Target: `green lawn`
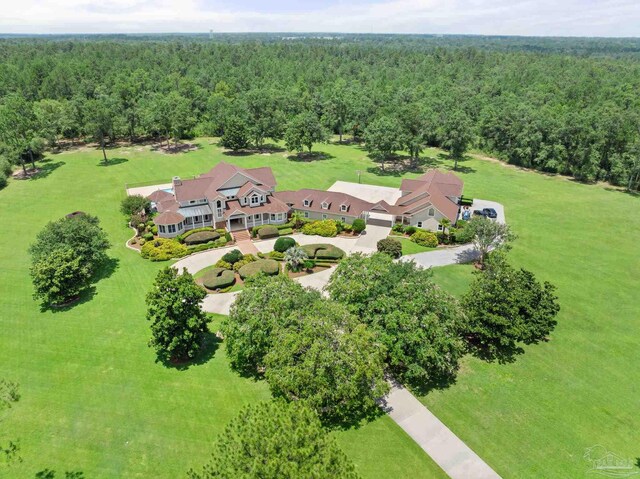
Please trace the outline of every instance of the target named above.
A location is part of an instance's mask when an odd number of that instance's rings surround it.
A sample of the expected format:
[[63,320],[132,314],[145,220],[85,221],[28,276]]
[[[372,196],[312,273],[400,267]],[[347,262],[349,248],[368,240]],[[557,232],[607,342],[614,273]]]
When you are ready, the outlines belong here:
[[[402,177],[391,174],[378,176],[362,150],[348,146],[321,146],[333,158],[308,162],[294,162],[283,154],[226,157],[206,140],[200,140],[203,149],[176,157],[133,148],[109,150],[111,157],[122,159],[107,167],[99,166],[100,151],[90,150],[49,156],[51,172],[44,178],[27,182],[13,182],[0,193],[0,215],[5,233],[0,240],[2,305],[0,345],[2,376],[20,382],[22,400],[5,416],[3,437],[20,437],[24,462],[16,466],[9,477],[31,477],[38,469],[83,470],[88,477],[177,477],[208,459],[209,444],[225,424],[245,403],[270,397],[266,385],[239,377],[230,371],[221,345],[208,361],[180,372],[155,363],[153,353],[146,345],[149,333],[144,316],[144,295],[160,265],[144,261],[123,246],[129,234],[117,209],[126,183],[184,177],[204,172],[221,159],[248,167],[271,165],[281,188],[329,187],[335,180],[356,181],[359,169],[364,182],[398,187]],[[519,236],[511,253],[512,261],[557,284],[562,310],[549,343],[531,346],[512,364],[489,364],[466,358],[455,386],[422,397],[425,404],[505,478],[583,477],[588,466],[583,459],[584,448],[599,444],[624,457],[640,457],[640,420],[637,416],[640,378],[640,318],[637,301],[640,279],[638,197],[540,174],[522,171],[489,161],[469,160],[461,163],[466,196],[497,200],[505,205],[507,218]],[[26,248],[44,223],[78,209],[99,215],[114,244],[110,254],[120,261],[114,273],[97,284],[94,297],[64,313],[42,312],[31,299]],[[365,477],[445,477],[405,434],[386,417],[358,429],[336,432],[339,441]],[[456,295],[463,293],[473,270],[466,265],[434,269],[435,280]],[[430,164],[448,167],[440,158]]]
[[436,248],[429,247],[423,246],[413,242],[409,239],[398,236],[390,236],[390,238],[400,241],[402,245],[402,254],[405,255],[415,254],[435,250]]
[[[56,469],[61,476],[65,470],[82,470],[87,478],[183,478],[188,468],[199,466],[209,459],[211,444],[225,425],[247,403],[271,397],[265,383],[241,378],[230,370],[223,349],[212,341],[208,360],[184,370],[164,368],[147,346],[149,326],[145,319],[144,296],[161,264],[148,262],[123,246],[130,234],[118,209],[125,183],[198,174],[223,159],[245,166],[272,165],[282,187],[315,186],[320,171],[331,171],[335,178],[356,179],[355,169],[366,169],[363,152],[353,149],[326,148],[341,158],[314,163],[295,163],[281,156],[227,157],[204,139],[200,151],[174,156],[160,154],[136,147],[108,150],[109,157],[119,159],[108,166],[100,166],[101,152],[93,149],[50,155],[42,179],[12,183],[0,193],[0,219],[6,230],[0,239],[2,310],[0,317],[0,376],[20,383],[21,401],[3,417],[0,444],[10,438],[19,438],[23,462],[5,470],[0,464],[0,477],[32,478],[37,471],[47,468]],[[78,209],[98,215],[112,242],[110,256],[119,260],[115,271],[96,285],[94,297],[64,312],[42,312],[32,299],[26,248],[46,222]],[[334,433],[365,478],[401,477],[444,478],[443,473],[394,422],[385,417],[355,430]],[[327,177],[322,187],[333,181]]]

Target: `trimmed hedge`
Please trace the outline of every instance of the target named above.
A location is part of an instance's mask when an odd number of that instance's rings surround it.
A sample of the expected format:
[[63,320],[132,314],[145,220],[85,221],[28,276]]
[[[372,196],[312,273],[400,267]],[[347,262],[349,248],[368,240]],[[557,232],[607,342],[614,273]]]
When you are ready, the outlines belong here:
[[[225,235],[225,238],[228,233],[225,229],[215,229],[209,225],[204,227],[198,228],[187,231],[176,237],[177,241],[183,242],[191,235],[205,231],[218,233],[220,236]],[[230,237],[227,241],[231,241]]]
[[411,237],[411,241],[422,246],[428,247],[432,247],[434,248],[438,246],[438,240],[437,236],[433,233],[421,230],[414,233]]
[[275,275],[279,273],[280,269],[280,264],[276,261],[272,259],[261,259],[245,265],[239,269],[238,273],[243,280],[248,277],[253,276],[262,272],[268,275]]
[[237,249],[235,249],[223,255],[221,259],[226,262],[233,265],[234,264],[239,261],[243,259],[243,255],[241,251]]
[[335,220],[325,219],[327,220],[316,221],[305,224],[302,228],[302,233],[306,235],[316,235],[326,237],[335,237],[338,233],[338,229]]
[[278,252],[283,253],[292,247],[296,245],[296,243],[294,239],[290,237],[282,236],[277,239],[274,245],[274,251]]
[[352,223],[352,229],[354,233],[359,234],[365,230],[366,228],[366,224],[364,220],[360,218],[356,218]]
[[215,268],[205,274],[202,281],[204,286],[208,289],[213,290],[225,288],[231,286],[235,283],[235,274],[231,271],[227,269],[221,268]]
[[152,241],[145,242],[141,249],[141,254],[143,258],[149,259],[152,261],[165,261],[174,258],[179,258],[188,254],[188,250],[184,245],[173,239],[159,238]]
[[397,240],[390,238],[386,238],[378,241],[377,244],[377,251],[383,253],[390,255],[393,258],[398,258],[402,256],[402,244]]
[[275,226],[271,225],[265,225],[267,226],[262,226],[258,231],[258,237],[261,239],[265,239],[279,236],[279,231]]
[[282,236],[288,235],[293,233],[293,229],[291,228],[287,228],[285,229],[280,229],[279,231],[279,235]]
[[208,243],[210,241],[214,241],[220,238],[222,236],[218,232],[212,231],[201,231],[190,235],[184,238],[184,243],[188,245],[195,245],[204,243]]
[[226,246],[226,239],[220,237],[218,240],[204,244],[200,244],[187,247],[189,254],[209,250],[207,249],[212,249]]
[[336,261],[343,258],[345,256],[345,252],[339,248],[329,244],[312,244],[301,246],[306,253],[309,258],[310,259],[329,260]]

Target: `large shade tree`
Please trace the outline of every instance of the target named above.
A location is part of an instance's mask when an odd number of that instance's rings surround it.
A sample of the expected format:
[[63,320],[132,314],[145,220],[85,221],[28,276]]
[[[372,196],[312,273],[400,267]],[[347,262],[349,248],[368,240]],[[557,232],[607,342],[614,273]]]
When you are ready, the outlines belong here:
[[315,412],[302,402],[289,403],[279,400],[246,406],[228,425],[215,444],[211,460],[199,471],[191,470],[188,475],[189,479],[212,479],[216,478],[241,479],[259,478],[268,479],[330,478],[341,479],[354,479],[358,478],[353,465],[347,457],[339,448],[334,437],[329,435],[322,426]]
[[208,329],[208,319],[200,304],[206,295],[205,291],[195,283],[192,275],[185,269],[180,275],[175,268],[166,267],[159,272],[146,298],[147,310],[147,320],[151,322],[151,329],[152,337],[148,345],[154,348],[159,358],[164,361],[179,362],[193,359],[201,349]]
[[475,273],[475,278],[462,300],[468,319],[465,336],[472,350],[483,359],[508,361],[519,351],[519,343],[530,344],[545,340],[557,325],[556,317],[560,308],[558,303],[554,285],[548,282],[540,283],[531,272],[524,269],[517,269],[510,265],[502,252],[495,252],[490,255],[485,271]]
[[290,321],[275,330],[273,343],[265,359],[267,380],[274,395],[292,401],[304,400],[327,421],[350,422],[376,412],[378,408],[376,401],[389,390],[384,377],[384,365],[385,349],[367,327],[360,323],[342,304],[320,299],[304,309],[295,310]]
[[231,308],[229,316],[222,323],[221,330],[225,338],[226,350],[231,365],[235,370],[247,374],[254,375],[263,370],[265,363],[265,356],[273,344],[275,328],[287,323],[292,312],[303,308],[317,297],[317,293],[311,293],[285,275],[270,276],[259,275],[245,283],[245,288],[238,296]]

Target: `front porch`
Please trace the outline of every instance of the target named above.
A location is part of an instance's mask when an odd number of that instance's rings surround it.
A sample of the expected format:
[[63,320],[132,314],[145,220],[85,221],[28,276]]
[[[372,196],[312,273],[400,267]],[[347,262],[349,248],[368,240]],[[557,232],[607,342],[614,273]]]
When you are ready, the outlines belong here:
[[238,213],[233,215],[227,219],[227,229],[230,231],[247,230],[257,226],[272,224],[284,224],[287,220],[287,215],[284,213],[268,213],[242,214]]

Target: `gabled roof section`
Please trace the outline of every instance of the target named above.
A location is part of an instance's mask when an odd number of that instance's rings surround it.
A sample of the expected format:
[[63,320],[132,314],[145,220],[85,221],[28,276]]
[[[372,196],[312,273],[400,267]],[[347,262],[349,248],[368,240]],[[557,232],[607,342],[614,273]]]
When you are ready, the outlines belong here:
[[[285,203],[291,205],[294,209],[311,211],[326,214],[332,214],[340,216],[359,217],[364,211],[368,211],[374,206],[373,204],[350,195],[343,193],[312,189],[301,189],[303,190],[275,192],[274,196]],[[343,204],[349,204],[348,211],[342,211],[340,207]],[[323,209],[321,206],[323,202],[328,203],[328,209]],[[311,201],[309,206],[304,205],[305,200]]]
[[154,224],[159,225],[169,225],[178,224],[186,218],[179,213],[171,211],[167,211],[160,214],[154,218]]
[[433,168],[417,179],[403,179],[400,189],[407,194],[398,199],[395,206],[400,210],[395,214],[404,214],[411,215],[430,207],[433,207],[449,218],[452,222],[456,220],[458,212],[458,204],[452,199],[462,196],[463,184],[462,180],[452,173],[444,173]]
[[159,190],[155,191],[148,196],[147,197],[151,202],[158,203],[165,200],[172,199],[174,198],[173,194],[170,193],[164,190]]

